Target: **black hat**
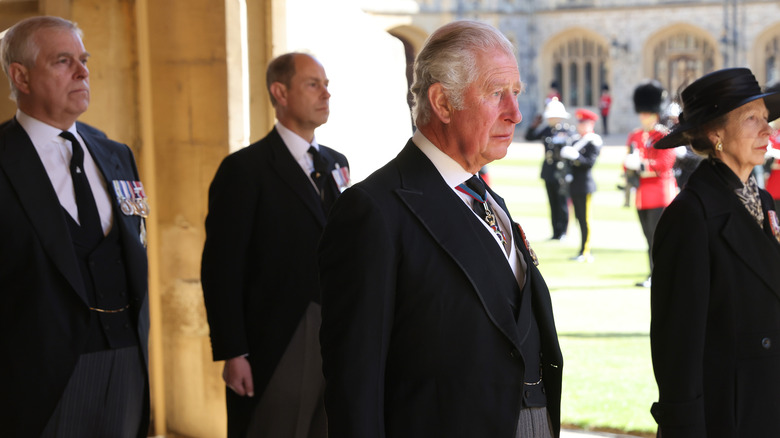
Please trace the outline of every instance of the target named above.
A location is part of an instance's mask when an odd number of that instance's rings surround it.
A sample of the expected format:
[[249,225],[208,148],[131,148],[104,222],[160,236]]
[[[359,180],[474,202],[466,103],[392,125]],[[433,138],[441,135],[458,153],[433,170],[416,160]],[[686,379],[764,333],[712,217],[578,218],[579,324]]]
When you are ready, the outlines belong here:
[[640,113],[654,113],[658,114],[662,112],[662,105],[666,96],[665,90],[657,80],[651,80],[636,87],[633,96],[635,112]]
[[769,112],[769,121],[774,120],[780,117],[780,93],[776,92],[763,93],[757,81],[751,71],[746,68],[728,68],[709,73],[696,80],[683,90],[681,94],[683,110],[679,117],[679,122],[668,135],[655,143],[654,147],[658,149],[672,148],[687,143],[683,134],[693,128],[715,119],[743,105],[762,97]]

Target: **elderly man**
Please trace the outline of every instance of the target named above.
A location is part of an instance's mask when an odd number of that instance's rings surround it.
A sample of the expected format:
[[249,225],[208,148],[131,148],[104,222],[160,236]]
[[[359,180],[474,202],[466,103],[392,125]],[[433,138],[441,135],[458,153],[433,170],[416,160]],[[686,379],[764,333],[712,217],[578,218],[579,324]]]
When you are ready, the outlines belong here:
[[320,292],[316,262],[316,250],[330,206],[348,182],[348,162],[344,155],[317,143],[314,130],[328,121],[329,113],[328,79],[322,65],[314,57],[301,53],[288,53],[278,57],[269,64],[265,81],[279,122],[264,139],[224,158],[209,189],[209,210],[205,225],[207,234],[202,261],[202,284],[210,328],[213,360],[225,360],[223,376],[227,386],[228,437],[268,437],[325,438],[326,430],[319,338],[320,318]]
[[431,35],[415,62],[414,114],[418,130],[396,158],[342,195],[333,208],[320,245],[319,258],[323,297],[321,338],[330,436],[342,438],[519,437],[546,437],[559,435],[562,364],[549,293],[521,227],[513,222],[503,200],[477,177],[479,168],[505,155],[520,117],[517,98],[522,86],[512,44],[494,28],[474,21],[457,21],[444,26]]
[[90,99],[88,56],[81,39],[81,31],[74,23],[57,17],[33,17],[15,24],[0,43],[0,56],[18,108],[14,118],[0,126],[0,227],[5,233],[0,243],[0,349],[4,356],[0,368],[4,383],[0,396],[0,435],[11,437],[146,437],[148,419],[147,340],[148,336],[147,271],[144,219],[149,212],[130,148],[107,139],[105,134],[76,120],[88,107]]

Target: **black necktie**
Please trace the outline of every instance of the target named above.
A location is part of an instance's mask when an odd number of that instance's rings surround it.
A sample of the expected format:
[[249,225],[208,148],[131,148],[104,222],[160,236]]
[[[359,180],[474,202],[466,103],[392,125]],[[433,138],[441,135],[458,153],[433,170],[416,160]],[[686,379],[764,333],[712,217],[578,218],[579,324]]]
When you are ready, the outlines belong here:
[[497,218],[493,212],[486,198],[486,187],[484,183],[477,175],[470,177],[465,183],[460,184],[456,189],[468,195],[472,198],[472,208],[478,216],[482,218],[490,227],[498,237],[505,248],[507,243],[505,237],[499,226]]
[[80,144],[73,134],[67,131],[63,131],[59,135],[72,143],[72,157],[70,163],[70,171],[73,183],[78,211],[78,217],[80,226],[93,237],[103,237],[103,233],[99,215],[95,201],[83,166],[84,158],[84,152]]
[[326,213],[328,212],[334,200],[333,193],[328,188],[327,180],[328,170],[326,162],[318,150],[311,145],[307,152],[311,154],[313,163],[314,171],[310,174],[312,179],[316,185]]

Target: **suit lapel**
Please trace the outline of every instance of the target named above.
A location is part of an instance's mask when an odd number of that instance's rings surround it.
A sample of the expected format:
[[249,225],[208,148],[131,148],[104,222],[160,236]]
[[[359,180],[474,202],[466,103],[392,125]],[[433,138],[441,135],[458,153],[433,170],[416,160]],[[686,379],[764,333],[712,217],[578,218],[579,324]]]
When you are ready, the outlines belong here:
[[111,185],[114,180],[122,180],[119,176],[121,171],[121,163],[119,158],[114,151],[107,148],[99,148],[95,146],[101,141],[84,130],[78,128],[77,123],[77,130],[84,141],[98,168],[102,174],[107,185],[110,197],[113,203],[115,199]]
[[739,258],[743,260],[748,267],[780,298],[780,269],[770,266],[767,260],[776,260],[778,255],[777,249],[773,241],[775,237],[768,237],[761,229],[757,228],[753,219],[746,210],[744,214],[737,210],[730,213],[722,231],[723,236]]
[[22,208],[26,211],[32,225],[38,234],[41,244],[49,255],[57,268],[85,303],[87,302],[85,289],[61,205],[43,165],[32,143],[24,130],[14,119],[5,130],[3,143],[0,147],[0,165],[17,193]]
[[491,320],[508,339],[519,349],[520,345],[513,313],[502,294],[498,293],[507,277],[515,279],[499,247],[483,237],[486,231],[469,209],[444,182],[433,165],[423,153],[410,141],[397,158],[402,176],[402,186],[396,193],[438,243],[451,257],[469,279],[477,295]]
[[762,228],[757,227],[754,219],[741,203],[736,196],[723,196],[723,192],[714,190],[713,187],[722,186],[724,191],[731,191],[716,174],[713,166],[703,162],[696,171],[706,183],[699,183],[694,180],[692,188],[701,196],[709,216],[726,215],[721,235],[737,256],[780,298],[780,271],[769,264],[767,260],[776,260],[778,253],[778,247],[773,237],[768,236]]
[[325,181],[324,190],[328,190],[330,195],[332,196],[331,199],[336,199],[340,193],[338,186],[333,176],[332,172],[336,167],[336,159],[327,148],[320,146],[320,153],[327,165],[328,173]]
[[324,228],[326,218],[321,201],[312,183],[304,173],[289,151],[274,127],[271,133],[273,137],[270,146],[273,150],[272,161],[271,165],[275,170],[279,179],[287,185],[309,209]]

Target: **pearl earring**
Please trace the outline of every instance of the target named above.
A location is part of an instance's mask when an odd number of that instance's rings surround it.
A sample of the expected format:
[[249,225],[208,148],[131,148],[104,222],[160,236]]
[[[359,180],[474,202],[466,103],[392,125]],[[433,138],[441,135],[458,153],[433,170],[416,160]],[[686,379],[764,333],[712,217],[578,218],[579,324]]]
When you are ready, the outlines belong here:
[[719,141],[716,146],[716,150],[718,151],[722,151],[723,150],[723,146],[721,141]]

